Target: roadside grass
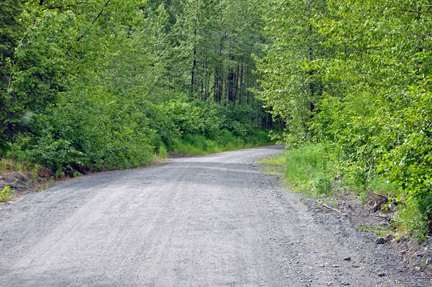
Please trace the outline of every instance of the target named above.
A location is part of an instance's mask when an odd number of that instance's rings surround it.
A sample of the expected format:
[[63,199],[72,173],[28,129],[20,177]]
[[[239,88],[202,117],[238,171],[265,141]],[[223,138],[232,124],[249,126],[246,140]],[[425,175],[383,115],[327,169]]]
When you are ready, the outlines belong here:
[[[358,172],[349,172],[349,170],[343,168],[343,162],[328,148],[323,144],[308,143],[294,149],[285,150],[282,154],[259,161],[264,167],[266,171],[278,175],[286,184],[291,189],[305,194],[309,196],[330,198],[337,196],[342,192],[347,192],[358,199],[361,203],[366,204],[371,193],[386,196],[389,200],[389,204],[382,207],[383,210],[392,210],[391,224],[395,239],[396,238],[407,235],[423,240],[426,240],[425,230],[429,230],[427,220],[420,212],[414,201],[405,200],[403,192],[399,186],[386,180],[379,175],[370,172],[366,175]],[[367,180],[358,180],[359,177],[366,178]]]
[[0,161],[0,176],[7,172],[24,172],[29,170],[32,169],[32,164],[25,162],[7,158],[1,158]]
[[[7,173],[14,172],[24,172],[28,170],[30,165],[20,161],[12,160],[14,159],[1,158],[0,161],[0,177]],[[10,200],[15,194],[15,192],[9,185],[5,185],[0,191],[0,202],[6,202]]]
[[331,167],[333,162],[325,152],[326,147],[322,145],[307,144],[295,149],[288,150],[277,156],[259,161],[265,166],[268,171],[282,176],[289,186],[295,190],[306,194],[310,196],[322,196],[330,194],[333,186],[336,186],[333,181],[333,173]]
[[162,158],[166,158],[170,152],[175,154],[194,155],[200,155],[220,152],[238,149],[269,145],[275,143],[270,138],[267,130],[255,130],[246,135],[236,135],[233,133],[223,129],[220,133],[212,137],[208,137],[198,134],[187,134],[182,138],[169,140],[167,144],[163,143],[160,144],[157,152],[158,156]]
[[[0,202],[7,202],[13,198],[16,194],[15,186],[17,183],[24,184],[29,188],[30,187],[36,191],[47,188],[49,185],[53,184],[53,178],[49,169],[38,164],[10,158],[1,158],[0,161]],[[16,178],[17,173],[25,176],[23,181]],[[15,180],[11,183],[6,183]]]

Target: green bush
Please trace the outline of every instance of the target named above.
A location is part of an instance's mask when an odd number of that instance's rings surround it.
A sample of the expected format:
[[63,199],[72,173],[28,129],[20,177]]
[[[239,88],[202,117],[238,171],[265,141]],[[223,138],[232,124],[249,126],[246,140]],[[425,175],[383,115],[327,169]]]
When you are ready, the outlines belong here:
[[75,170],[75,167],[82,166],[86,165],[86,155],[82,152],[75,149],[71,142],[65,139],[54,139],[51,133],[46,135],[46,136],[41,138],[35,146],[31,149],[30,154],[32,161],[42,163],[43,165],[51,167],[54,171],[59,173],[57,175],[64,171],[71,173]]

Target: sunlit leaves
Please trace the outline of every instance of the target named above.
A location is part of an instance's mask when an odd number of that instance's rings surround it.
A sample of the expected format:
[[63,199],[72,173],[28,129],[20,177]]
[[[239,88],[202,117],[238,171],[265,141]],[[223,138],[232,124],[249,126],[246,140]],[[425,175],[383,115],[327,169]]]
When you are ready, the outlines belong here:
[[[287,128],[292,140],[298,142],[307,138],[304,134],[310,130],[314,140],[330,143],[334,150],[343,160],[341,166],[347,177],[360,175],[362,186],[367,187],[370,172],[375,172],[399,185],[404,191],[398,198],[405,198],[409,207],[417,206],[423,215],[432,220],[432,189],[430,184],[432,143],[431,76],[432,42],[432,12],[430,1],[350,0],[304,1],[275,0],[270,2],[267,32],[273,43],[267,55],[259,64],[259,70],[263,78],[262,85],[263,91],[258,94],[278,114],[283,116],[287,123]],[[311,101],[316,105],[311,117],[308,105]],[[311,93],[311,83],[314,88],[319,87],[318,93]]]
[[321,38],[314,20],[321,18],[325,10],[325,1],[269,1],[269,5],[267,17],[267,36],[272,43],[264,59],[258,59],[258,71],[262,77],[261,85],[263,90],[258,93],[259,98],[272,108],[273,114],[282,117],[286,123],[287,134],[292,138],[291,145],[307,139],[310,135],[308,126],[312,111],[322,92],[322,74],[316,64],[323,56],[323,48],[319,45]]

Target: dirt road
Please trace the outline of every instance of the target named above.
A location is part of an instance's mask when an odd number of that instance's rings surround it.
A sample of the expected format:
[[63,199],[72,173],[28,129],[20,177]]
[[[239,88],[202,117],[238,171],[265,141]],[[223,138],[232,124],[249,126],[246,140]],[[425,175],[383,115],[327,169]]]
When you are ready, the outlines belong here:
[[0,207],[0,286],[161,286],[291,286],[432,286],[420,278],[414,278],[398,266],[397,258],[387,253],[384,246],[375,244],[368,236],[355,231],[355,226],[350,227],[339,217],[312,211],[300,201],[298,195],[284,191],[271,176],[259,172],[253,160],[281,152],[281,147],[263,147],[198,157],[175,159],[166,164],[136,170],[107,172],[59,183],[45,191],[28,194]]

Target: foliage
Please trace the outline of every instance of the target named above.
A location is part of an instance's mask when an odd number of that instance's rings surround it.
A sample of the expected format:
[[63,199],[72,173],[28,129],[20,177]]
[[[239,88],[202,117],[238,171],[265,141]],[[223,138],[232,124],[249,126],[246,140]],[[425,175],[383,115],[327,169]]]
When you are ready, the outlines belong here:
[[256,85],[257,76],[251,73],[255,66],[250,53],[261,54],[263,20],[260,11],[264,5],[259,1],[182,1],[160,0],[136,1],[129,0],[55,1],[7,1],[0,2],[1,13],[0,18],[0,156],[12,159],[42,164],[51,168],[58,176],[77,174],[82,171],[128,168],[152,163],[156,153],[165,158],[171,150],[196,150],[192,153],[207,152],[262,143],[262,137],[254,137],[254,130],[273,125],[267,113],[248,89]]
[[334,166],[335,162],[330,158],[327,152],[327,147],[324,145],[318,144],[306,144],[296,148],[288,150],[284,155],[284,173],[288,181],[298,187],[302,191],[312,190],[316,195],[327,194],[331,191],[332,185],[332,180],[334,176]]
[[8,201],[14,196],[15,192],[11,189],[9,185],[7,185],[1,190],[0,191],[0,202],[6,202]]
[[[263,90],[259,96],[271,106],[273,111],[283,117],[286,122],[289,143],[293,146],[306,142],[319,142],[329,147],[329,153],[337,162],[334,169],[355,192],[372,187],[378,182],[388,182],[392,193],[405,203],[401,209],[398,224],[406,229],[421,232],[427,231],[427,222],[432,220],[431,157],[432,144],[430,120],[431,114],[431,45],[430,36],[432,12],[428,1],[391,1],[387,0],[371,1],[348,0],[302,1],[275,0],[270,2],[268,33],[273,42],[265,58],[260,62],[259,71],[263,76]],[[411,214],[415,220],[410,220],[402,214]],[[312,103],[311,108],[308,113],[308,103]]]
[[266,33],[271,43],[264,58],[258,60],[258,71],[262,78],[260,81],[262,89],[258,91],[258,97],[266,104],[271,107],[271,112],[275,115],[281,117],[285,123],[286,134],[285,141],[292,146],[310,140],[311,136],[308,125],[316,105],[323,91],[322,84],[322,77],[317,68],[316,62],[323,57],[323,49],[319,44],[322,38],[313,20],[322,16],[326,1],[269,0],[269,6],[266,18],[267,20]]
[[223,129],[218,132],[216,136],[209,138],[201,134],[189,134],[181,139],[170,140],[168,144],[170,150],[175,154],[196,155],[220,152],[244,148],[247,148],[267,145],[275,143],[269,139],[267,130],[260,130],[252,131],[248,134],[243,136],[238,136],[233,132],[228,131],[227,129]]
[[0,152],[5,149],[7,140],[11,140],[13,137],[13,120],[11,119],[13,112],[11,102],[10,90],[12,83],[12,70],[14,66],[14,51],[18,45],[24,28],[20,22],[19,17],[22,12],[22,4],[18,1],[8,0],[0,2],[0,9],[2,12],[0,16]]

